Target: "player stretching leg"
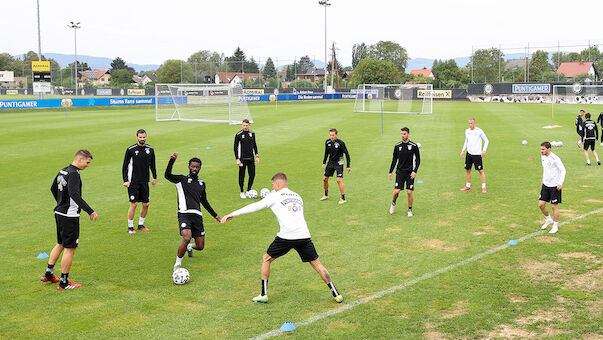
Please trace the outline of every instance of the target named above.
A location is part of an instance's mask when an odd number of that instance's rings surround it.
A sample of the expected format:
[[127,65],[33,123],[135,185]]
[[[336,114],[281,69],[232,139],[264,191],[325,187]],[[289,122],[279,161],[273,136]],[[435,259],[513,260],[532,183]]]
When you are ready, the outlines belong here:
[[335,301],[340,304],[344,299],[335,287],[328,271],[321,263],[316,252],[304,215],[304,207],[302,197],[289,189],[286,174],[277,172],[272,178],[273,191],[262,200],[248,205],[223,217],[220,222],[224,223],[236,216],[255,212],[265,208],[270,208],[276,216],[279,223],[280,229],[274,241],[272,242],[262,260],[261,273],[261,294],[253,298],[254,302],[264,303],[268,302],[267,285],[270,273],[270,265],[277,258],[295,248],[303,262],[309,262],[312,267],[320,276],[329,288]]

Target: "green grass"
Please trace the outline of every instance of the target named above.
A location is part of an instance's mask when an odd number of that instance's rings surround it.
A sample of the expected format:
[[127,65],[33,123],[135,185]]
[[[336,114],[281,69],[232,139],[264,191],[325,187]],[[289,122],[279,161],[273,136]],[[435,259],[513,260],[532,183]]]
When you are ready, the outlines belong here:
[[[154,122],[154,107],[71,110],[67,120],[63,110],[0,111],[0,197],[0,240],[2,277],[0,281],[0,338],[249,338],[339,307],[318,275],[293,252],[273,262],[268,305],[255,305],[249,300],[260,292],[259,271],[262,256],[279,228],[270,210],[239,217],[222,226],[206,218],[206,249],[182,263],[192,273],[189,284],[175,287],[170,278],[179,239],[176,215],[176,189],[162,175],[171,152],[181,153],[173,172],[186,173],[186,160],[196,155],[204,161],[200,176],[206,181],[209,201],[221,216],[250,202],[238,198],[237,172],[231,144],[238,125],[183,122]],[[458,262],[538,230],[543,219],[537,207],[541,178],[539,143],[545,140],[562,140],[565,146],[554,150],[564,162],[568,173],[564,187],[561,222],[602,207],[602,166],[585,167],[583,153],[576,148],[573,122],[577,106],[557,106],[552,120],[550,105],[434,102],[434,115],[384,115],[385,134],[381,135],[380,114],[352,113],[353,102],[280,103],[277,110],[273,104],[250,104],[261,157],[254,188],[270,187],[270,176],[281,170],[290,177],[290,188],[305,198],[305,214],[318,252],[348,304]],[[281,337],[307,338],[481,338],[485,337],[586,338],[601,337],[602,212],[561,226],[559,234],[536,236],[514,246],[383,297],[309,324]],[[39,282],[47,261],[34,258],[40,251],[49,253],[56,240],[50,184],[59,169],[69,164],[76,149],[86,147],[95,155],[91,167],[82,172],[84,197],[99,214],[99,221],[91,222],[82,215],[80,242],[69,278],[84,285],[75,291],[58,292],[55,286]],[[120,176],[125,148],[135,142],[135,130],[146,128],[149,143],[156,148],[159,182],[151,191],[151,205],[146,224],[152,231],[131,236],[126,233],[127,195]],[[410,126],[411,140],[422,143],[420,167],[416,187],[413,219],[405,216],[406,196],[401,194],[396,215],[387,214],[394,184],[386,179],[393,149],[402,126]],[[323,146],[330,127],[337,127],[351,154],[353,172],[344,176],[348,203],[340,207],[334,199],[321,203]],[[484,163],[489,193],[459,192],[465,181],[460,154],[467,118],[474,116],[491,141]],[[330,181],[332,197],[337,197],[336,182]],[[548,124],[562,125],[560,129],[541,129]],[[479,189],[479,176],[474,172],[474,184]],[[586,111],[599,112],[601,107],[591,106]]]

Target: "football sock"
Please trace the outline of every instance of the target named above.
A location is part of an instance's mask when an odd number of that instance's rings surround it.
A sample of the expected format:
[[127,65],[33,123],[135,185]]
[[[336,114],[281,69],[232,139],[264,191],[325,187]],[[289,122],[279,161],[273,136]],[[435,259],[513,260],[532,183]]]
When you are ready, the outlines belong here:
[[333,297],[337,297],[339,294],[332,281],[328,283],[327,284],[327,285],[331,291],[332,293]]
[[128,227],[129,229],[133,229],[134,227],[134,221],[129,219],[128,220]]
[[326,190],[324,192],[326,197],[327,195],[328,197],[328,190]]
[[46,270],[45,276],[50,279],[51,277],[52,279],[53,273],[54,264],[52,265],[48,264],[48,266]]
[[342,194],[341,197],[342,200],[345,200],[345,194]]
[[144,225],[145,219],[145,217],[139,217],[139,220],[138,225]]
[[263,296],[267,295],[267,284],[268,280],[261,280],[261,295]]
[[587,164],[591,164],[590,160],[587,160]]
[[556,220],[553,224],[553,228],[558,228],[558,223]]
[[546,215],[548,216],[545,216],[545,220],[548,222],[552,221],[552,217],[551,219],[550,215]]
[[486,188],[486,183],[482,183],[482,188]]
[[408,211],[412,211],[412,206],[409,206],[408,209]]
[[175,266],[181,266],[183,257],[178,257],[177,255]]
[[395,206],[396,205],[396,201],[392,201],[392,206]]
[[470,188],[471,187],[471,183],[469,182],[468,182],[465,184],[467,185],[465,186]]
[[187,250],[191,250],[192,251],[196,246],[196,244],[194,243],[189,243],[189,245],[187,245]]
[[59,284],[63,287],[67,286],[68,284],[68,277],[69,273],[61,273],[60,282]]

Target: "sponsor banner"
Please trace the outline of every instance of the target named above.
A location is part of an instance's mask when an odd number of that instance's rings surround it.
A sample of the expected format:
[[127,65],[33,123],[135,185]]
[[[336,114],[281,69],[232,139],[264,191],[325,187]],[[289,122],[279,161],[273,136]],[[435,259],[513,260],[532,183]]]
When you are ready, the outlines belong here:
[[512,87],[512,93],[524,94],[539,93],[547,93],[545,94],[551,93],[551,85],[549,84],[513,84]]
[[[452,97],[452,90],[431,90],[431,91],[432,98],[437,99],[451,99]],[[417,90],[417,98],[421,99],[427,97],[425,96],[429,96],[429,92],[430,90]]]
[[262,89],[243,89],[243,94],[248,95],[262,95],[264,94],[264,90]]
[[32,61],[32,72],[49,72],[51,71],[50,66],[50,61]]
[[33,81],[36,82],[51,82],[51,75],[50,71],[35,71],[37,72],[33,72]]
[[[72,98],[72,107],[106,106],[144,105],[155,105],[155,97],[128,98],[124,97],[115,97],[113,98]],[[62,108],[62,99],[43,99],[41,100],[0,100],[0,110],[5,109],[21,109],[44,108]],[[186,98],[179,100],[177,96],[177,102],[186,103]],[[172,103],[171,97],[168,101],[164,102],[167,104]]]
[[18,90],[14,89],[7,89],[6,92],[7,95],[16,95],[20,94],[18,92]]
[[113,91],[111,90],[113,89],[96,89],[96,95],[99,96],[111,96]]
[[14,72],[12,71],[0,71],[0,82],[13,82],[14,80]]
[[[366,89],[365,91],[364,89],[364,93],[368,94],[377,95],[378,95],[378,90],[376,89]],[[352,89],[351,88],[350,93],[362,93],[363,91],[362,89]]]
[[33,92],[36,93],[50,93],[51,91],[51,84],[47,82],[34,82],[33,85]]
[[127,89],[127,95],[130,96],[144,96],[145,94],[145,89]]

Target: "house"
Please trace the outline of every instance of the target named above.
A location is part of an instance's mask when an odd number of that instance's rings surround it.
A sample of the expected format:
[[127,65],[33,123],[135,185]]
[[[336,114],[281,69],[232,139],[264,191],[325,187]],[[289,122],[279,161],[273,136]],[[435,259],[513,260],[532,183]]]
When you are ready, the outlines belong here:
[[300,73],[296,74],[296,79],[299,80],[310,80],[311,82],[315,82],[325,77],[325,70],[322,68],[314,68],[304,73]]
[[504,64],[504,70],[508,70],[517,69],[515,68],[523,69],[527,66],[528,58],[518,58],[516,59],[507,59]]
[[242,82],[246,79],[252,79],[257,81],[258,77],[264,83],[263,75],[260,73],[247,73],[225,72],[217,72],[215,76],[215,84],[228,83],[235,83],[237,84]]
[[82,84],[90,83],[94,86],[106,86],[110,84],[110,70],[90,70],[86,71],[78,71],[78,81]]
[[598,77],[598,72],[593,62],[588,62],[580,61],[578,62],[565,62],[561,63],[557,71],[557,72],[568,78],[572,78],[578,75],[583,74],[587,74],[594,77]]
[[157,81],[156,80],[156,76],[154,73],[149,75],[146,74],[143,76],[142,77],[138,75],[134,74],[133,77],[133,82],[137,84],[142,84],[142,86],[146,86],[148,83]]
[[421,75],[427,78],[434,79],[435,77],[431,69],[420,69],[418,70],[413,70],[409,73],[412,75],[416,77],[421,76]]

